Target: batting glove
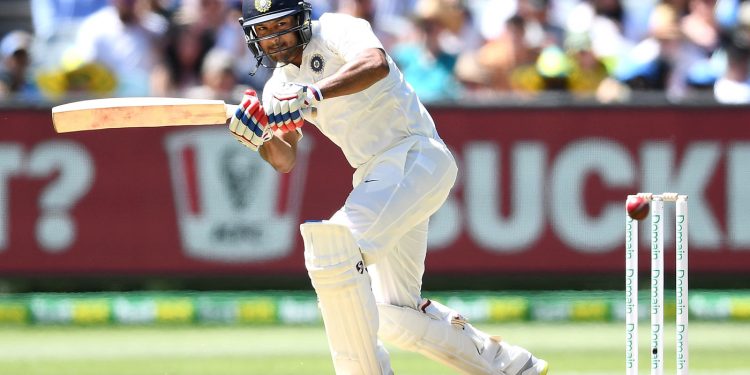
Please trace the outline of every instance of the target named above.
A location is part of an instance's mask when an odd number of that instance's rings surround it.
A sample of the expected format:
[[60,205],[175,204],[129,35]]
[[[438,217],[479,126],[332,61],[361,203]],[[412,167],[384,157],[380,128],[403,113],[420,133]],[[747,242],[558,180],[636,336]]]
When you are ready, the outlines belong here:
[[245,146],[255,151],[265,142],[269,141],[273,136],[273,130],[268,124],[268,118],[254,90],[249,89],[245,91],[244,96],[234,115],[229,122],[229,130],[236,139]]
[[307,85],[292,83],[284,83],[282,87],[273,94],[267,106],[268,110],[269,125],[275,130],[279,129],[284,133],[290,132],[302,127],[304,120],[302,114],[304,110],[314,106],[323,99],[321,92],[315,85]]

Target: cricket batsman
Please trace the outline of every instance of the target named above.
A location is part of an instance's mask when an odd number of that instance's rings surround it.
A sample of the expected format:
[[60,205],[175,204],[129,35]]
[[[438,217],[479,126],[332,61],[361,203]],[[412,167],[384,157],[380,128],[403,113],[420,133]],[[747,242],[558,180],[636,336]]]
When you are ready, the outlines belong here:
[[354,168],[353,189],[340,209],[328,220],[300,225],[305,248],[305,264],[317,295],[336,374],[392,375],[389,354],[377,337],[403,349],[417,352],[466,374],[546,375],[548,364],[523,348],[512,345],[475,328],[459,313],[437,302],[422,298],[421,289],[427,243],[428,219],[444,202],[456,179],[458,165],[437,133],[433,120],[371,29],[368,21],[341,14],[323,14],[318,21],[311,21],[311,4],[298,0],[244,0],[241,23],[249,47],[255,57],[256,69],[263,67],[275,69],[265,86],[262,101],[253,92],[247,91],[229,125],[230,131],[242,144],[255,151],[278,171],[289,172],[294,167],[298,142],[303,138],[301,128],[305,119],[337,145]]

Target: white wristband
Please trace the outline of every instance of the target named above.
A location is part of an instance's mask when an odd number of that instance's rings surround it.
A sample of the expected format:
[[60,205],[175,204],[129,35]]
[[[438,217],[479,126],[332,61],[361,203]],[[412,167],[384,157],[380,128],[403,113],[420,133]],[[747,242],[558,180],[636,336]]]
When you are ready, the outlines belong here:
[[320,90],[316,85],[312,84],[307,86],[311,89],[311,93],[315,101],[318,102],[323,100],[323,96]]

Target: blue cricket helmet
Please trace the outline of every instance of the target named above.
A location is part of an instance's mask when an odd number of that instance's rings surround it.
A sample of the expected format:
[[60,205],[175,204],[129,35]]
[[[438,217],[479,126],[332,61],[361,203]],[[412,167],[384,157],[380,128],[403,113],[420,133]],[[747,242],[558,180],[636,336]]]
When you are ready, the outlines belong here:
[[[272,67],[269,56],[262,49],[259,42],[262,40],[271,39],[292,32],[297,32],[299,36],[299,43],[289,48],[305,47],[309,42],[312,34],[311,19],[311,5],[306,1],[302,0],[243,0],[242,5],[242,16],[239,20],[245,34],[248,47],[253,54],[257,62],[256,69],[251,73],[252,75],[259,66]],[[259,38],[254,30],[254,26],[267,21],[292,15],[296,17],[297,24],[289,29],[273,34]]]

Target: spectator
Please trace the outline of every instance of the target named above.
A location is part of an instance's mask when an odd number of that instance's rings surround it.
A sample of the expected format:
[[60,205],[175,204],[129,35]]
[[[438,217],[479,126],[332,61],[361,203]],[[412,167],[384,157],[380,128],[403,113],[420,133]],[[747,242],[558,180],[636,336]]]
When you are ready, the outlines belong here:
[[[368,21],[375,35],[383,42],[383,46],[386,50],[390,51],[394,45],[403,37],[405,29],[409,32],[412,25],[407,22],[398,27],[393,27],[404,20],[396,17],[384,18],[376,18],[376,0],[339,0],[336,12],[348,14],[358,18],[361,18]],[[383,26],[385,22],[387,26]]]
[[99,62],[115,73],[118,82],[117,95],[126,96],[150,95],[154,81],[154,73],[162,60],[161,50],[163,37],[167,27],[167,20],[150,10],[148,0],[110,0],[110,5],[96,12],[84,20],[79,30],[76,42],[78,57],[83,62]]
[[73,48],[78,29],[85,18],[108,5],[109,0],[30,0],[31,17],[34,33],[34,44],[44,49],[44,59],[38,59],[34,61],[35,69],[47,72],[60,69],[60,65],[66,53]]
[[[491,76],[488,85],[495,90],[504,91],[511,90],[512,86],[511,81],[515,71],[534,64],[539,52],[527,43],[526,34],[526,22],[523,17],[516,15],[506,21],[506,25],[499,37],[486,43],[477,53],[478,63],[489,71]],[[517,83],[521,86],[529,86],[525,83]]]
[[518,0],[517,11],[515,16],[521,17],[524,21],[524,36],[525,44],[536,51],[540,51],[554,43],[561,47],[563,38],[560,30],[556,30],[547,20],[549,11],[548,8],[548,0]]
[[672,73],[673,68],[680,56],[683,40],[679,25],[679,16],[676,8],[666,3],[662,3],[655,7],[650,16],[649,29],[649,37],[639,43],[620,58],[614,68],[614,74],[616,78],[636,90],[666,90],[670,81],[675,82]]
[[631,42],[624,36],[622,26],[624,16],[623,9],[619,0],[589,0],[579,3],[572,11],[568,18],[566,29],[567,34],[587,34],[591,44],[591,49],[597,58],[611,69],[618,63],[618,58],[623,54],[627,53],[633,47]]
[[690,74],[698,66],[707,65],[711,55],[719,46],[719,30],[714,17],[714,8],[717,0],[690,0],[688,4],[689,13],[680,19],[680,31],[684,37],[679,50],[677,59],[673,65],[672,72],[666,93],[668,97],[679,100],[685,98],[691,93]]
[[484,44],[485,40],[478,31],[469,11],[463,4],[461,0],[442,0],[437,3],[440,4],[440,9],[437,13],[441,24],[444,27],[439,40],[442,49],[452,54],[459,54],[476,50]]
[[569,35],[565,42],[566,55],[571,58],[571,69],[568,75],[567,81],[567,89],[576,96],[586,98],[593,97],[602,83],[609,75],[604,63],[596,56],[591,48],[590,42],[585,35]]
[[440,41],[440,36],[445,30],[439,14],[442,10],[442,0],[424,0],[415,15],[415,21],[417,25],[416,36],[413,40],[407,40],[394,46],[392,56],[401,69],[405,78],[423,101],[428,102],[451,100],[459,98],[461,91],[461,87],[454,74],[454,69],[459,55],[443,50]]
[[339,0],[338,5],[337,12],[348,14],[360,18],[364,19],[373,24],[375,20],[375,3],[371,0]]
[[739,9],[738,24],[725,40],[724,49],[727,58],[726,69],[715,83],[713,89],[715,98],[719,103],[726,104],[750,104],[750,2],[743,2]]
[[543,49],[540,53],[534,65],[521,67],[513,73],[512,82],[514,90],[536,93],[544,91],[567,91],[568,87],[568,77],[571,72],[572,63],[570,59],[558,45],[550,45]]
[[659,0],[640,0],[636,1],[621,1],[621,5],[623,14],[621,19],[622,29],[622,34],[630,43],[634,44],[648,37],[648,33],[649,27],[648,22],[650,13],[652,12]]
[[416,4],[420,0],[371,0],[374,4],[375,18],[375,22],[385,29],[398,29],[398,27],[403,25],[405,20],[413,14]]
[[160,96],[181,96],[188,88],[201,84],[201,69],[205,56],[214,44],[214,39],[212,34],[196,24],[175,24],[170,27],[166,40],[166,46],[164,50],[164,64],[162,65],[165,69],[161,74],[158,85],[155,89],[156,94]]
[[69,31],[75,31],[82,20],[97,11],[106,6],[108,0],[31,0],[30,3],[32,19],[36,38],[46,43],[48,43],[57,36],[65,37]]
[[[253,57],[247,47],[245,39],[243,35],[237,32],[238,24],[238,20],[242,15],[242,2],[239,0],[229,0],[224,12],[224,21],[220,24],[216,30],[215,42],[215,46],[219,47],[236,56],[247,56],[248,60]],[[247,69],[246,59],[242,61],[238,61],[235,65],[240,65]]]
[[175,16],[175,22],[179,24],[192,24],[199,30],[214,33],[224,24],[227,10],[227,0],[181,0],[181,4]]
[[30,50],[32,42],[32,37],[28,32],[17,30],[11,32],[4,36],[0,42],[0,98],[8,98],[13,97],[21,99],[27,99],[39,96],[37,88],[29,77],[28,69],[30,65]]
[[62,97],[66,97],[70,100],[80,100],[95,97],[110,97],[116,94],[117,80],[111,71],[101,64],[93,62],[89,63],[79,64],[72,66],[65,66],[52,70],[40,70],[37,75],[37,81],[44,96],[53,101],[59,101]]
[[740,0],[717,0],[714,10],[714,17],[718,28],[725,31],[732,30],[738,23],[740,4]]
[[679,19],[689,13],[689,2],[692,0],[661,0],[661,4],[666,5],[672,8],[676,13]]
[[218,99],[230,102],[235,101],[237,97],[242,97],[245,87],[237,84],[233,69],[234,59],[232,55],[224,50],[216,47],[210,50],[203,61],[201,72],[202,84],[191,88],[186,91],[185,96],[189,98],[208,99]]
[[458,58],[454,70],[456,78],[463,88],[462,98],[477,101],[482,101],[491,100],[498,96],[498,92],[493,89],[490,84],[493,76],[492,71],[480,63],[476,52],[462,53]]
[[504,29],[505,23],[510,17],[517,14],[517,0],[503,0],[501,1],[471,1],[467,2],[467,6],[476,24],[477,29],[485,40],[492,40],[500,36]]
[[312,5],[312,11],[311,15],[312,19],[317,20],[324,13],[337,11],[336,7],[339,0],[311,0],[307,1]]
[[[460,99],[462,95],[481,93],[482,98],[503,93],[535,93],[553,88],[588,97],[606,83],[609,100],[626,100],[629,90],[661,90],[674,101],[687,100],[730,85],[742,76],[743,47],[726,42],[741,22],[740,8],[750,1],[738,0],[314,0],[314,19],[324,11],[338,11],[366,19],[416,90],[428,101]],[[182,95],[204,81],[204,56],[214,46],[233,55],[235,83],[262,88],[272,70],[263,69],[249,76],[246,61],[252,58],[242,35],[236,32],[242,1],[234,0],[30,0],[35,30],[34,45],[44,47],[45,59],[33,63],[39,89],[49,98],[59,98],[59,93],[101,95]],[[62,53],[73,47],[79,54]],[[8,81],[7,67],[3,78]]]

